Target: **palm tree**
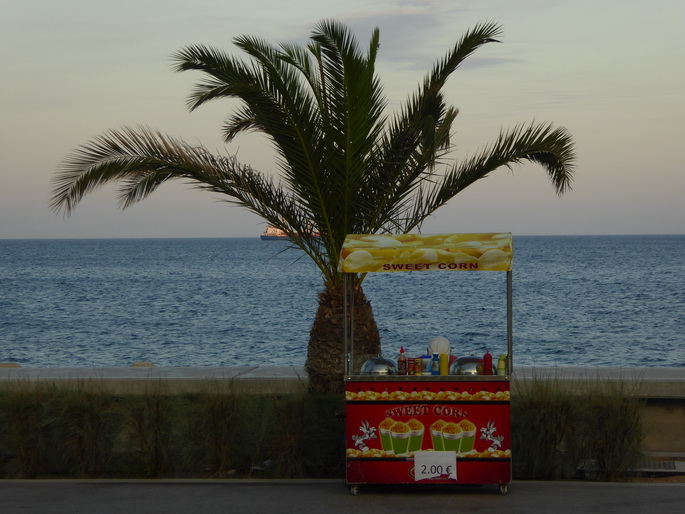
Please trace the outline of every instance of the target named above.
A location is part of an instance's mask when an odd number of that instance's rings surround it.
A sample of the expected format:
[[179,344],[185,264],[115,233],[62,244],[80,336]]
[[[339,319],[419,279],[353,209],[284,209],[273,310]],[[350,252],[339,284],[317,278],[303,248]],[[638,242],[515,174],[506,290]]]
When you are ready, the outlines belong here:
[[[187,100],[191,111],[209,101],[225,97],[241,99],[241,105],[226,121],[222,132],[227,143],[243,132],[256,131],[267,135],[278,155],[279,181],[240,162],[233,156],[214,155],[201,146],[196,146],[143,127],[109,131],[75,150],[60,167],[53,185],[52,207],[69,215],[85,194],[108,182],[119,182],[119,201],[122,209],[144,198],[170,179],[182,179],[209,191],[227,195],[230,202],[245,207],[290,236],[292,242],[313,260],[322,274],[324,285],[310,336],[306,366],[313,388],[323,389],[339,388],[343,371],[342,276],[337,270],[342,244],[347,233],[407,232],[419,228],[424,220],[463,189],[496,169],[524,161],[536,162],[546,170],[558,195],[568,189],[573,173],[573,140],[565,129],[538,123],[523,124],[500,133],[497,139],[474,156],[447,166],[441,159],[452,150],[451,130],[458,111],[445,103],[443,88],[448,78],[469,55],[501,34],[499,25],[483,22],[470,30],[434,65],[422,84],[397,113],[387,114],[383,89],[374,69],[379,43],[379,29],[374,30],[365,53],[347,27],[335,21],[322,21],[315,27],[307,47],[290,44],[274,46],[258,38],[240,36],[233,41],[250,58],[246,62],[213,48],[197,45],[187,47],[174,55],[176,71],[198,70],[205,74]],[[361,289],[362,275],[355,284],[355,352],[358,356],[379,354],[380,341],[372,310]]]

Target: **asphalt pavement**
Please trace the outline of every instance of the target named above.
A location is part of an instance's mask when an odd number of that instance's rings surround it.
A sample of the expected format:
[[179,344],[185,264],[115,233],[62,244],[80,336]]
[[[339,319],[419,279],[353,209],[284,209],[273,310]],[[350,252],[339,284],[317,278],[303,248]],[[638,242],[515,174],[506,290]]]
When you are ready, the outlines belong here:
[[498,486],[362,486],[355,497],[342,480],[0,480],[0,505],[2,512],[11,513],[51,514],[166,513],[234,513],[239,514],[262,513],[393,513],[496,513],[500,514],[533,513],[603,513],[682,512],[685,501],[685,484],[659,483],[627,483],[514,481],[509,488],[509,495],[500,495]]

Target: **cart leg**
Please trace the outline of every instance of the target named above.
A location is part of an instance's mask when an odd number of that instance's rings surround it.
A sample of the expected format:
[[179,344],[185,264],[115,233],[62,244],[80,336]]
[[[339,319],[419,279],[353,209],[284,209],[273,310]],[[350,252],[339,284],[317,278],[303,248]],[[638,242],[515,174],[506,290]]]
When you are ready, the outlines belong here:
[[499,490],[501,495],[507,495],[509,491],[508,484],[500,484],[499,486]]
[[350,488],[350,493],[355,496],[357,496],[359,492],[359,486],[357,485],[351,485]]

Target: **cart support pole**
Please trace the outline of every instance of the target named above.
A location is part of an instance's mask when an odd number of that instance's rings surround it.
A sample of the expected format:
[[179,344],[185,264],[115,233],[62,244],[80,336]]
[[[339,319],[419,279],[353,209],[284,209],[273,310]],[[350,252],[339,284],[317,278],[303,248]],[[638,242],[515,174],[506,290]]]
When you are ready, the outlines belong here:
[[510,269],[507,273],[507,347],[508,351],[507,368],[507,375],[511,375],[513,372],[513,291],[513,283],[512,272]]
[[[347,376],[352,376],[354,367],[354,357],[353,352],[354,342],[354,275],[347,273],[343,277],[343,302],[344,330],[343,334],[345,347],[345,371]],[[350,308],[348,310],[348,304]]]

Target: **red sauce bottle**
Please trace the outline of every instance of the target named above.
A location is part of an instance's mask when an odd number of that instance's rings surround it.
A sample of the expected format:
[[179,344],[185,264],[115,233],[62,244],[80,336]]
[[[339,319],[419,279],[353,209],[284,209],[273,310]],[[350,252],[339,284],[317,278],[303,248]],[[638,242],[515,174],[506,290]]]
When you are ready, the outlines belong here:
[[492,359],[492,355],[487,350],[483,358],[483,374],[486,375],[492,375],[493,371]]
[[397,363],[398,365],[398,374],[401,375],[407,375],[408,371],[408,367],[407,358],[405,354],[404,347],[402,346],[400,350],[400,352]]

